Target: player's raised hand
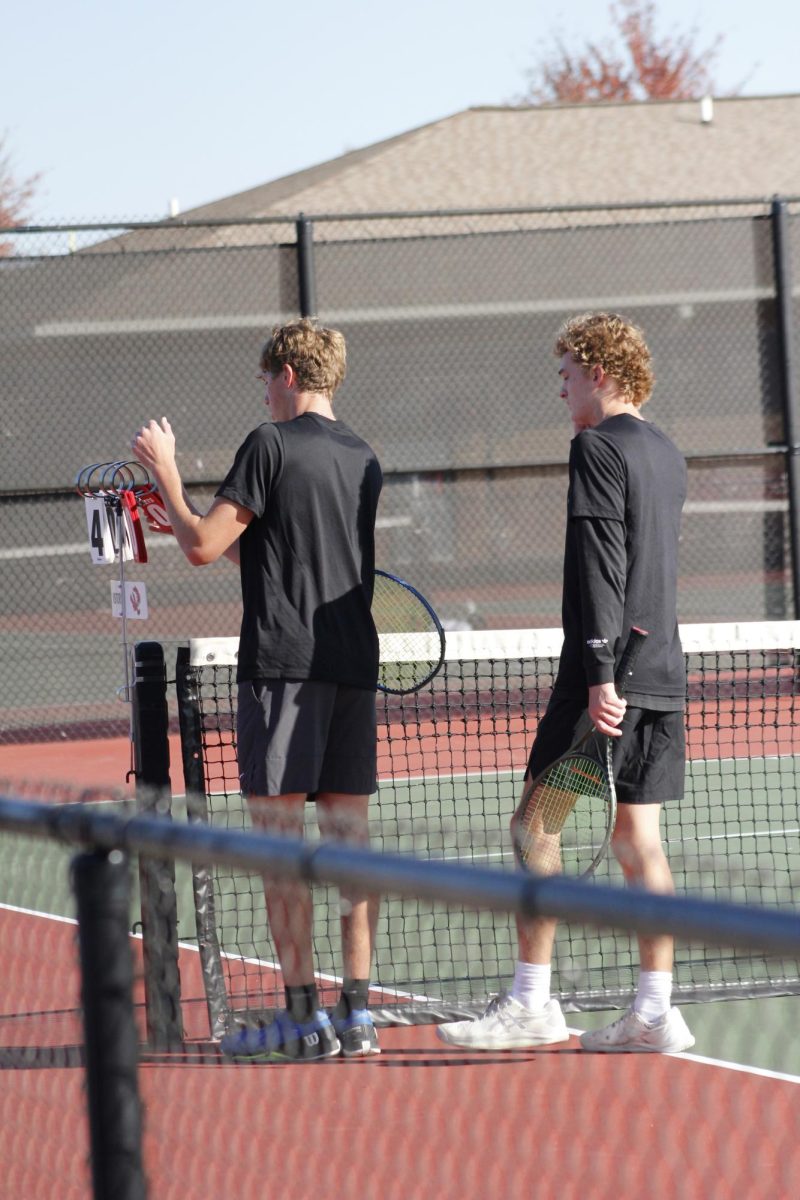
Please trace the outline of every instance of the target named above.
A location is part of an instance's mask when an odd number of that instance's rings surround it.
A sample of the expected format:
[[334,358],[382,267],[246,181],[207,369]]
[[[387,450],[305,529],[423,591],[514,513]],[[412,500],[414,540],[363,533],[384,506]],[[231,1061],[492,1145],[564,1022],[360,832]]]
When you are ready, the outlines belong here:
[[166,417],[162,417],[160,423],[150,419],[134,436],[131,445],[137,460],[158,476],[160,472],[175,465],[175,438],[171,425]]

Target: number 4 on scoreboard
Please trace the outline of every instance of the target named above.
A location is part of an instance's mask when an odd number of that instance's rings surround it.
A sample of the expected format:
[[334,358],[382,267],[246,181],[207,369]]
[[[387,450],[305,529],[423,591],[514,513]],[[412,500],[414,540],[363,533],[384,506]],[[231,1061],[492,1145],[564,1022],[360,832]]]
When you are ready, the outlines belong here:
[[86,517],[91,557],[94,564],[107,564],[114,563],[117,558],[117,549],[113,530],[109,521],[107,507],[103,497],[95,495],[87,496],[85,498]]
[[102,493],[84,496],[90,551],[94,564],[112,564],[121,557],[124,561],[147,562],[147,553],[136,498],[132,492],[124,491],[112,498]]

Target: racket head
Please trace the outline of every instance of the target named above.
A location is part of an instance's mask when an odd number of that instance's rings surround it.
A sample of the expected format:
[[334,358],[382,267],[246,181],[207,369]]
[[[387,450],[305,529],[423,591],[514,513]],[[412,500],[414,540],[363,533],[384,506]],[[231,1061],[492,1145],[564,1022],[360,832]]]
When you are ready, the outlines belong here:
[[[560,873],[585,877],[591,875],[606,853],[615,826],[617,805],[612,762],[612,740],[592,727],[589,715],[585,713],[578,726],[573,744],[567,752],[546,768],[534,780],[526,782],[522,798],[512,822],[512,840],[517,863],[522,868],[542,875]],[[615,673],[615,688],[623,696],[648,635],[646,630],[633,626],[630,631]]]
[[375,570],[372,612],[379,638],[380,649],[378,689],[386,693],[402,695],[417,691],[433,679],[443,664],[446,644],[444,630],[435,611],[427,599],[410,583],[388,572]]
[[592,874],[606,853],[616,821],[616,795],[614,787],[611,740],[593,729],[582,740],[525,785],[523,796],[512,823],[512,837],[516,862],[522,869],[541,875],[562,874],[584,878]]

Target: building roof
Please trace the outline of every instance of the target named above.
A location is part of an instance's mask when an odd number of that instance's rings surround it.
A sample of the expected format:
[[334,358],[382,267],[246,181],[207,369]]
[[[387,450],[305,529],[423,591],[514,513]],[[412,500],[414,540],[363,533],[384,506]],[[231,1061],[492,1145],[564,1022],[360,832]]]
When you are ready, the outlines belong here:
[[221,218],[306,213],[357,213],[385,211],[632,203],[672,200],[684,201],[800,194],[800,95],[728,98],[713,100],[711,121],[701,120],[701,101],[602,103],[525,107],[473,108],[283,178],[198,208],[184,216]]
[[[709,102],[695,100],[472,108],[254,188],[190,210],[168,224],[183,230],[179,239],[163,230],[137,232],[100,244],[105,248],[146,249],[275,243],[294,239],[285,222],[306,215],[444,212],[468,209],[550,209],[595,205],[590,222],[629,220],[616,211],[600,217],[596,207],[768,199],[775,194],[800,198],[800,94],[759,97],[726,97]],[[316,236],[340,238],[387,236],[387,223],[339,222],[327,232],[320,224]],[[231,230],[221,227],[187,231],[185,221],[236,222],[258,219],[269,223]],[[393,234],[444,232],[443,226],[417,220],[390,228]],[[526,226],[564,223],[561,218],[540,213],[524,220]]]

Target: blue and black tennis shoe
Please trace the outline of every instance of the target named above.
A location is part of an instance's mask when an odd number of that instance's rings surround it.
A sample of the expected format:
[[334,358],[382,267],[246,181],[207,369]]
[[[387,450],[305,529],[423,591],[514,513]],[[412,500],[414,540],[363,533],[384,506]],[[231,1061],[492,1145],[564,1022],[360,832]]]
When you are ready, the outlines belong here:
[[371,1014],[367,1009],[359,1010],[354,1009],[347,1017],[333,1018],[333,1026],[341,1045],[341,1055],[347,1058],[366,1057],[380,1053],[377,1034]]
[[269,1026],[242,1026],[234,1033],[226,1035],[221,1041],[220,1048],[223,1054],[235,1061],[264,1062],[290,1061],[297,1062],[320,1061],[338,1055],[342,1047],[329,1017],[324,1011],[318,1010],[308,1022],[297,1023],[285,1011],[279,1012]]

